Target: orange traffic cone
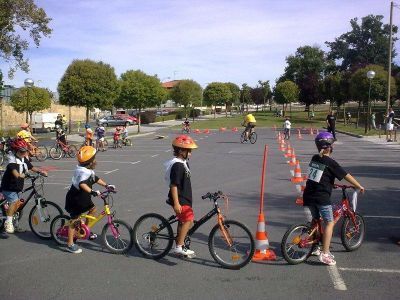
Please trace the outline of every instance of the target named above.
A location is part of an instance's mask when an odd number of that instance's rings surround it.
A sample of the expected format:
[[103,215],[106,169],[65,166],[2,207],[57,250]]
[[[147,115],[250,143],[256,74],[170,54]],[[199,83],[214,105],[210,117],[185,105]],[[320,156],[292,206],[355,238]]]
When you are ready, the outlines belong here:
[[294,149],[292,149],[292,155],[289,161],[286,162],[291,166],[295,166],[296,164],[296,158]]
[[209,129],[206,129],[202,132],[206,134],[210,133]]
[[277,128],[275,124],[273,126],[274,130],[275,132]]
[[295,203],[298,205],[303,206],[304,202],[303,201],[303,197],[302,196],[298,196],[296,199]]
[[286,150],[285,145],[286,145],[284,140],[281,140],[280,145],[280,146],[279,150],[283,152]]
[[201,132],[200,131],[199,129],[195,129],[193,132],[197,134]]
[[285,157],[290,158],[292,155],[292,148],[289,143],[286,149],[287,150],[286,154],[284,154]]
[[224,127],[222,127],[218,130],[221,132],[227,131],[226,130],[226,128]]
[[299,183],[304,181],[304,180],[301,173],[300,164],[299,160],[296,161],[296,166],[294,170],[294,175],[291,180],[294,183]]
[[298,130],[298,139],[303,139],[301,134],[301,130],[299,128]]
[[258,222],[255,243],[255,252],[252,259],[253,261],[272,260],[276,260],[276,255],[273,250],[269,249],[268,233],[265,230],[265,221],[264,214],[260,213],[258,217]]
[[235,126],[233,129],[232,127],[232,132],[237,132],[238,130]]

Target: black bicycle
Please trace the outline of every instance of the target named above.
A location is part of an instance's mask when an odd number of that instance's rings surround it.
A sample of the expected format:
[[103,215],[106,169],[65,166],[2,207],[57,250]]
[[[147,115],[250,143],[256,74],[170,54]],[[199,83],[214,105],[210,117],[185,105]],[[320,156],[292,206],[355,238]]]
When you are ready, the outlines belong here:
[[246,140],[246,128],[242,133],[240,138],[240,142],[243,143],[248,142],[248,141],[252,144],[256,143],[257,139],[257,134],[254,130],[253,128],[252,128],[248,135],[248,137]]
[[[35,204],[29,214],[29,220],[28,220],[31,231],[41,239],[51,239],[50,228],[51,221],[58,215],[62,214],[62,209],[55,203],[47,200],[40,194],[39,190],[43,191],[44,177],[47,177],[42,174],[26,174],[26,178],[31,179],[31,186],[23,190],[22,193],[30,191],[31,192],[26,200],[18,200],[20,204],[13,216],[13,223],[15,228],[18,228],[19,222],[23,214],[23,210],[32,198],[35,200]],[[3,229],[6,218],[6,214],[9,204],[3,196],[0,202],[0,229]],[[40,183],[35,182],[39,179]]]
[[[223,267],[230,269],[239,269],[248,264],[252,258],[255,250],[254,241],[253,237],[249,229],[241,223],[233,220],[225,220],[218,205],[217,200],[223,197],[227,197],[219,191],[215,193],[208,193],[201,198],[208,199],[213,202],[213,209],[204,216],[199,221],[195,221],[193,226],[189,231],[185,241],[185,247],[190,248],[191,237],[199,227],[216,215],[217,215],[217,224],[212,229],[208,238],[208,245],[210,253],[214,260]],[[178,222],[175,215],[170,217],[168,220],[156,213],[149,213],[140,217],[135,224],[133,230],[134,244],[137,250],[146,258],[159,259],[168,254],[172,247],[175,237],[171,224]]]

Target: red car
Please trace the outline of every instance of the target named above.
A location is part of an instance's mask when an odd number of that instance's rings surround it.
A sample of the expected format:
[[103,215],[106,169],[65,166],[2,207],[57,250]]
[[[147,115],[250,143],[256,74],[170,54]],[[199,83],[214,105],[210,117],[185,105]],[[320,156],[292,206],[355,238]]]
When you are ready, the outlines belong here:
[[131,116],[127,114],[118,114],[113,117],[117,117],[123,119],[127,119],[131,121],[132,121],[132,122],[135,126],[138,122],[137,118],[133,116]]

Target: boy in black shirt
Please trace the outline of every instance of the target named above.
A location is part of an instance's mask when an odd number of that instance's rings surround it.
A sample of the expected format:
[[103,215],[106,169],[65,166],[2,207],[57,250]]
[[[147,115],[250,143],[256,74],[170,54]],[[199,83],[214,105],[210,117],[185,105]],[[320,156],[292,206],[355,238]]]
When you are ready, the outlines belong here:
[[330,112],[327,116],[326,120],[327,126],[327,131],[331,133],[332,133],[334,140],[336,141],[335,127],[336,125],[336,117],[333,112],[334,111],[330,111]]
[[30,170],[34,172],[40,173],[46,176],[46,172],[40,170],[32,165],[27,157],[29,145],[23,139],[17,138],[10,143],[10,147],[13,153],[9,157],[9,162],[7,166],[1,182],[1,192],[10,204],[6,214],[7,216],[4,226],[7,233],[14,233],[17,228],[14,228],[13,220],[12,219],[14,214],[18,207],[19,198],[19,193],[23,190],[25,174]]
[[176,246],[173,250],[173,253],[189,257],[195,257],[195,252],[189,249],[184,246],[184,240],[189,230],[193,224],[194,216],[192,205],[191,173],[187,162],[191,154],[192,149],[199,148],[189,136],[183,135],[179,135],[172,143],[175,157],[165,163],[166,170],[165,179],[169,186],[169,190],[167,203],[172,206],[175,213],[179,221],[177,231]]
[[[96,208],[91,199],[92,196],[99,196],[101,192],[92,190],[92,186],[96,183],[105,187],[114,189],[115,185],[107,185],[103,180],[96,176],[93,170],[96,165],[95,154],[96,156],[96,149],[91,146],[84,146],[78,152],[77,157],[79,164],[75,170],[71,186],[67,193],[66,198],[65,209],[71,215],[70,226],[68,232],[68,242],[67,251],[74,253],[81,253],[82,251],[73,241],[75,230],[74,223],[81,220],[79,220],[79,216],[85,212],[89,211],[88,215],[94,215],[96,211]],[[93,239],[97,238],[96,233],[91,233],[89,239]]]
[[308,206],[311,212],[313,219],[318,219],[322,217],[325,223],[323,239],[323,248],[322,253],[315,253],[319,258],[322,263],[330,265],[335,265],[336,263],[332,254],[330,253],[329,248],[332,236],[334,224],[332,205],[330,198],[335,179],[341,180],[344,179],[353,185],[363,193],[364,189],[353,176],[346,172],[336,161],[329,157],[333,150],[332,146],[334,142],[334,138],[332,134],[328,132],[322,132],[316,136],[315,141],[319,154],[313,156],[309,165],[308,178],[303,196],[304,206]]

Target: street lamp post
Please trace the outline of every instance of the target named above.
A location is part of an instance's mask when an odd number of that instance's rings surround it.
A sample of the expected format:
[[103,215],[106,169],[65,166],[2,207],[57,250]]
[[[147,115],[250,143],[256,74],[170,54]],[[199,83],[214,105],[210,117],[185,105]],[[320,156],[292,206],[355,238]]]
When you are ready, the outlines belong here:
[[370,126],[370,109],[371,111],[370,104],[370,99],[371,89],[372,79],[375,77],[376,73],[372,70],[371,70],[367,72],[367,77],[369,80],[369,91],[368,95],[367,112],[367,118],[365,124],[365,132],[366,134]]
[[34,83],[33,79],[29,78],[28,78],[24,80],[24,84],[26,88],[27,86],[27,104],[26,119],[26,123],[28,123],[28,115],[29,99],[29,88],[31,88],[34,84]]

